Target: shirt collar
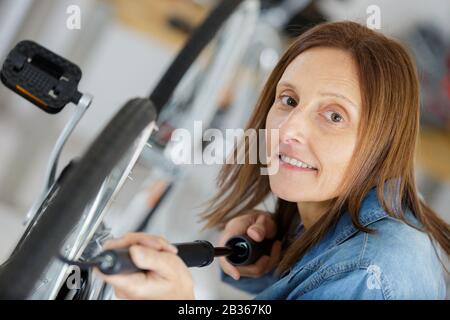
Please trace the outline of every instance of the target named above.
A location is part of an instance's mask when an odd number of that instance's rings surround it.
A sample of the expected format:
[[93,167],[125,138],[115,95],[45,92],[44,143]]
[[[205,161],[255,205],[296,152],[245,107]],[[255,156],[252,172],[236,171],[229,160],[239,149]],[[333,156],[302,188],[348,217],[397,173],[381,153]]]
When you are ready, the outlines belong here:
[[[338,245],[351,237],[359,231],[353,224],[350,213],[347,211],[342,214],[334,228],[331,229],[324,238],[306,253],[293,269],[299,268],[313,258],[320,252]],[[367,227],[371,224],[387,217],[388,215],[381,205],[377,196],[377,192],[376,188],[372,188],[365,196],[361,204],[359,212],[359,220],[362,226]],[[298,231],[301,231],[302,227],[300,225]]]
[[[361,204],[358,216],[360,224],[365,227],[367,227],[371,224],[387,217],[388,215],[381,205],[377,195],[377,188],[372,188],[364,198]],[[336,246],[351,237],[360,230],[353,225],[350,213],[347,210],[339,219],[333,232],[331,231],[328,241],[330,247]]]

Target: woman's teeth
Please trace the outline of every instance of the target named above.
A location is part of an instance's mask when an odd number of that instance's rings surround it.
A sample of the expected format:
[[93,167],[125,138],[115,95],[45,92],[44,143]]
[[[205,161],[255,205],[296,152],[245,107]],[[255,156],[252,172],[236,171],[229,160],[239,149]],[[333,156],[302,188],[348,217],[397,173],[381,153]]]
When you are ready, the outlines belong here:
[[315,169],[315,168],[305,163],[293,158],[288,157],[284,155],[280,155],[280,157],[282,161],[290,164],[297,167],[304,168]]

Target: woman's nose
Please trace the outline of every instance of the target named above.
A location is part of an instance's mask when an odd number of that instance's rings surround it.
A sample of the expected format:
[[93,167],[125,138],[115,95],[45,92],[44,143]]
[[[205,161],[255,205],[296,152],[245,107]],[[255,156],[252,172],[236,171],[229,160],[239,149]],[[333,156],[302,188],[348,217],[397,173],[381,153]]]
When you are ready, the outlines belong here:
[[308,127],[309,127],[306,114],[298,108],[291,111],[284,120],[280,123],[279,128],[279,135],[281,142],[286,143],[291,142],[289,143],[296,142],[302,144],[306,143],[308,136]]

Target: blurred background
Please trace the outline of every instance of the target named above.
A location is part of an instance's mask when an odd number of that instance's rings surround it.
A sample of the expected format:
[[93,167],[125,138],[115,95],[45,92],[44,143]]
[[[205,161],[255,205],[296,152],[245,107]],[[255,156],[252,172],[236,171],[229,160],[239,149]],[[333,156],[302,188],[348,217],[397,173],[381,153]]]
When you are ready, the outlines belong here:
[[[206,239],[215,242],[218,235],[213,231],[202,232],[198,216],[205,201],[214,194],[219,165],[172,166],[166,156],[173,128],[192,128],[192,121],[202,119],[211,129],[242,128],[248,118],[266,78],[291,40],[309,27],[324,21],[351,20],[366,24],[379,8],[380,31],[396,38],[408,46],[419,68],[422,100],[422,125],[419,144],[417,176],[421,193],[434,210],[450,222],[450,2],[438,0],[421,1],[355,0],[264,0],[260,5],[250,4],[240,37],[233,40],[231,27],[213,42],[192,69],[160,118],[160,129],[150,142],[154,147],[141,156],[131,181],[127,182],[107,218],[114,235],[137,228],[166,237],[172,242]],[[94,102],[71,137],[63,153],[60,168],[81,154],[117,110],[131,97],[148,95],[192,31],[205,17],[217,1],[211,0],[0,0],[0,62],[19,40],[31,39],[78,64],[84,73],[79,89],[94,95]],[[4,87],[0,86],[0,261],[5,260],[23,231],[26,212],[43,188],[46,167],[51,150],[60,132],[73,113],[71,105],[55,116],[46,114]],[[206,268],[193,270],[197,299],[244,299],[252,297],[220,282],[218,264],[214,263]],[[80,28],[68,26],[67,21],[73,13],[73,4],[80,13]],[[222,75],[220,83],[210,83],[218,73]]]

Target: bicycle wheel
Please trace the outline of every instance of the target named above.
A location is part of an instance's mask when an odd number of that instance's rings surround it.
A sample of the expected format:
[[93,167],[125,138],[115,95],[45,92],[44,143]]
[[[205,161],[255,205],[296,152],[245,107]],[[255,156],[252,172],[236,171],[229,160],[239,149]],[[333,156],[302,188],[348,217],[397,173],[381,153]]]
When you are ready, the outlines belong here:
[[102,220],[102,213],[123,183],[150,136],[157,111],[160,111],[169,99],[183,76],[203,49],[242,1],[235,0],[231,1],[227,0],[222,2],[196,31],[169,68],[151,95],[151,101],[147,99],[134,99],[126,104],[106,127],[94,142],[83,157],[74,165],[48,203],[43,207],[43,211],[34,222],[24,240],[0,271],[0,298],[9,299],[39,298],[34,294],[44,282],[39,281],[43,274],[54,266],[57,279],[47,298],[53,298],[57,292],[65,273],[57,263],[50,264],[62,250],[65,243],[71,239],[70,257],[77,257],[85,247],[79,241],[84,243],[97,229]]

